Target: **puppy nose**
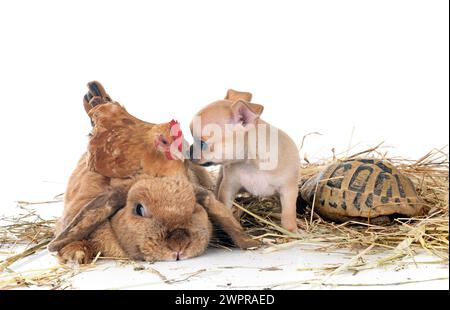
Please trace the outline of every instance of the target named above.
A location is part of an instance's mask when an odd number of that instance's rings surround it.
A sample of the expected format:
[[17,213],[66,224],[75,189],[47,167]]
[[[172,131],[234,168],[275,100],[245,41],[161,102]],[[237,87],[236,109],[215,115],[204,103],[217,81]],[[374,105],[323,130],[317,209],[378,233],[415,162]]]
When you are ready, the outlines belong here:
[[192,159],[193,159],[194,147],[194,145],[192,144],[189,149],[189,158]]
[[216,165],[212,162],[207,162],[200,164],[200,166],[204,167],[208,167],[214,165]]

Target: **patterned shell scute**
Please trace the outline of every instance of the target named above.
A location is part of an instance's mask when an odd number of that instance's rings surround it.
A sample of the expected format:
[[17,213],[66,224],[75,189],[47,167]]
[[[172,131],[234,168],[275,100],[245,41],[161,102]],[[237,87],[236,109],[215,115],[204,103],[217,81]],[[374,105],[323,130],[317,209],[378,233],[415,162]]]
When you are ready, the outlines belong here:
[[314,200],[314,207],[315,211],[325,217],[338,218],[358,217],[373,218],[383,215],[396,214],[402,214],[408,216],[413,216],[422,213],[423,204],[417,195],[413,183],[397,169],[386,161],[374,159],[353,159],[331,164],[318,174],[307,180],[301,188],[300,193],[303,199],[312,205]]

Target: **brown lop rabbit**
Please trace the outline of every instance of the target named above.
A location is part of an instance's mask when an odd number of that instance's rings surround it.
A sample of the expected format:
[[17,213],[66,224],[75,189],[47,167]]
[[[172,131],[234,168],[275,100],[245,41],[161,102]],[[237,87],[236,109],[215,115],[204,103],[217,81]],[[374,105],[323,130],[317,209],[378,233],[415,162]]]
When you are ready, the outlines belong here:
[[149,261],[165,261],[185,259],[197,256],[203,253],[207,247],[212,236],[212,222],[221,227],[240,248],[256,247],[259,243],[249,238],[228,209],[215,199],[211,192],[185,178],[175,176],[165,177],[138,176],[127,182],[118,182],[90,171],[87,167],[85,154],[83,155],[69,181],[63,214],[56,226],[56,238],[48,245],[49,251],[58,251],[58,256],[63,263],[89,263],[99,251],[104,257],[115,257]]

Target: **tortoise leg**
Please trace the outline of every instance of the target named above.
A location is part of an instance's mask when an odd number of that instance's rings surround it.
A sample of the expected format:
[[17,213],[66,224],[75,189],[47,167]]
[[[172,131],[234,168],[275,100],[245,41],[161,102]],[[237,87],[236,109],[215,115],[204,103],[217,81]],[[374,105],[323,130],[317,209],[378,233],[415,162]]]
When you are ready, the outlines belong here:
[[384,216],[379,216],[375,218],[373,218],[369,220],[366,221],[370,223],[370,224],[379,225],[384,225],[392,223],[392,221],[390,217],[386,215],[382,215]]

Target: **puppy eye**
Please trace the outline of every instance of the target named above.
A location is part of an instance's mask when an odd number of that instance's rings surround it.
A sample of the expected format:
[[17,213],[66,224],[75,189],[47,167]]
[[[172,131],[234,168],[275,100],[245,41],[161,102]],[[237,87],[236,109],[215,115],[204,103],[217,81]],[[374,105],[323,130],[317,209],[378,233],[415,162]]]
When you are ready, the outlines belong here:
[[139,216],[143,217],[145,213],[145,209],[143,205],[141,204],[137,204],[135,207],[135,214]]
[[201,150],[205,150],[207,147],[207,143],[205,141],[201,140],[200,142]]

